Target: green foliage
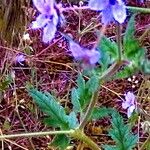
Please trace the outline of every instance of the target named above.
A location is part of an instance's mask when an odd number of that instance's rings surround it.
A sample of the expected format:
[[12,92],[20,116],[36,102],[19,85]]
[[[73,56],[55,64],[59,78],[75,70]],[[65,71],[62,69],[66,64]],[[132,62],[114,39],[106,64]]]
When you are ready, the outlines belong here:
[[126,44],[126,43],[130,42],[131,39],[134,39],[135,29],[135,18],[136,14],[132,15],[132,16],[129,21],[126,29],[125,34],[123,40],[125,46]]
[[69,127],[70,129],[74,129],[78,127],[79,125],[78,120],[77,120],[75,112],[71,112],[69,115],[67,121],[68,119]]
[[107,53],[110,55],[113,60],[117,60],[115,59],[118,58],[118,47],[116,43],[115,41],[114,43],[114,41],[107,38],[108,37],[103,36],[100,43],[100,49],[102,49]]
[[[30,86],[29,88],[28,86],[28,91],[30,95],[34,100],[36,103],[44,113],[46,113],[48,117],[44,119],[44,122],[48,125],[52,126],[53,127],[58,127],[62,129],[62,130],[73,129],[77,128],[79,125],[78,120],[77,120],[75,112],[72,111],[69,115],[67,115],[64,109],[56,100],[51,94],[47,93],[48,92],[43,93],[34,88]],[[59,150],[64,150],[68,146],[70,142],[70,138],[65,135],[56,135],[53,140],[51,144],[49,145],[56,146],[54,147],[61,149]]]
[[113,113],[116,112],[113,108],[99,107],[101,108],[96,107],[95,109],[94,107],[91,117],[91,119],[96,119],[94,120],[105,118],[103,117],[108,117],[109,116]]
[[150,75],[150,60],[146,59],[142,61],[144,62],[141,63],[141,71],[148,75],[149,73]]
[[100,42],[100,43],[97,48],[98,48],[100,52],[102,57],[100,58],[99,62],[101,66],[99,66],[101,67],[97,69],[97,73],[98,72],[101,74],[108,69],[109,65],[113,63],[116,59],[117,61],[118,55],[118,47],[116,42],[112,40],[111,40],[105,36],[103,36]]
[[106,150],[113,150],[111,149],[118,150],[130,150],[136,145],[137,141],[137,136],[132,134],[130,130],[131,130],[129,126],[130,125],[125,124],[122,117],[121,117],[119,113],[118,114],[117,112],[112,114],[112,129],[110,129],[109,134],[114,141],[116,142],[116,146],[111,146],[105,145],[104,148]]
[[68,146],[70,142],[70,138],[65,135],[61,134],[63,135],[56,135],[53,140],[50,144],[50,145],[56,147],[54,148],[59,148],[61,150],[65,150],[67,146]]
[[[114,79],[126,78],[132,75],[138,71],[141,70],[146,73],[148,73],[149,67],[150,66],[145,63],[143,63],[145,59],[145,52],[146,50],[140,46],[139,41],[134,37],[135,31],[135,18],[136,14],[134,14],[130,19],[127,26],[123,40],[123,51],[124,59],[128,61],[129,65],[126,66],[122,69],[117,72],[113,78]],[[145,69],[146,68],[148,69]]]
[[69,116],[67,115],[66,114],[63,107],[60,105],[52,95],[46,92],[44,93],[41,92],[36,89],[32,88],[28,88],[28,91],[29,93],[32,97],[36,103],[44,113],[45,113],[49,116],[45,119],[45,123],[54,127],[59,127],[64,130],[72,128],[76,126],[78,126],[74,124],[78,122],[77,121],[73,123],[70,120],[70,116],[71,116],[73,121],[76,120],[75,117],[75,115],[71,114]]
[[73,88],[71,92],[71,101],[73,105],[73,108],[74,112],[82,112],[86,109],[87,105],[88,105],[93,93],[98,89],[99,84],[99,80],[97,76],[92,76],[86,83],[84,79],[80,74],[77,79],[77,86],[78,86],[77,88]]
[[86,85],[86,89],[87,88],[89,93],[93,93],[98,89],[99,83],[99,78],[97,76],[93,76],[87,81]]
[[139,41],[135,38],[134,33],[135,35],[135,18],[136,14],[134,14],[130,19],[127,26],[123,40],[123,43],[124,55],[126,58],[132,61],[135,61],[136,64],[139,64],[140,60],[141,62],[142,60],[145,56],[145,49],[140,46]]
[[114,75],[113,79],[119,79],[126,78],[130,76],[136,72],[137,70],[138,72],[138,68],[135,66],[134,65],[134,64],[126,66],[121,70],[119,71]]
[[111,58],[109,54],[103,49],[101,49],[100,52],[101,52],[101,56],[102,56],[99,63],[101,64],[100,72],[101,71],[102,72],[106,70],[110,64],[111,62]]
[[10,75],[6,76],[6,77],[1,79],[0,84],[0,91],[3,91],[7,89],[10,83],[12,83],[12,79]]
[[73,108],[74,112],[78,113],[79,111],[80,113],[81,107],[79,100],[79,96],[78,92],[76,88],[73,88],[71,92],[71,101],[73,105]]

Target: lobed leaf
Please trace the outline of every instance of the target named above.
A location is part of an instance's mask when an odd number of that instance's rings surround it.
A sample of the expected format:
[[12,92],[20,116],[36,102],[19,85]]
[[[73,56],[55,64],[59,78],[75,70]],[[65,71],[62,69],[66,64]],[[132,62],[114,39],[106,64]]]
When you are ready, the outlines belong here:
[[94,120],[102,119],[102,118],[110,116],[111,114],[115,112],[115,110],[111,108],[102,107],[98,108],[99,107],[95,108],[94,107],[91,117],[91,119],[96,119]]
[[46,93],[43,93],[39,91],[36,89],[32,88],[28,88],[28,91],[30,95],[34,100],[36,103],[44,113],[45,113],[50,117],[52,118],[49,118],[49,122],[50,124],[54,124],[59,127],[63,129],[67,129],[68,127],[67,116],[65,112],[63,107],[57,103],[54,97],[50,94],[45,92]]
[[118,59],[118,48],[117,43],[112,40],[108,39],[107,37],[103,36],[100,43],[100,47],[99,45],[100,49],[101,49],[111,56],[111,59],[116,60],[117,57]]
[[73,88],[71,92],[71,101],[73,105],[73,108],[74,112],[78,113],[79,111],[80,113],[81,107],[79,99],[79,94],[76,88]]
[[135,18],[136,14],[134,14],[134,16],[133,14],[128,22],[127,26],[123,40],[125,46],[129,41],[131,41],[133,38],[134,40],[135,28]]
[[110,129],[109,134],[111,137],[116,143],[116,148],[119,150],[130,150],[134,147],[135,147],[136,144],[138,139],[137,136],[132,134],[131,131],[130,126],[126,124],[125,125],[123,119],[118,112],[112,114],[112,129]]

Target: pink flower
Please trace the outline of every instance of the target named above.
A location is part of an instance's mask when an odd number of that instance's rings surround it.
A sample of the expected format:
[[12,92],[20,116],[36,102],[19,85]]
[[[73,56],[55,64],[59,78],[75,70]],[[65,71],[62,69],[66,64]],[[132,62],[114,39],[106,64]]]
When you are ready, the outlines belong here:
[[135,95],[131,92],[127,92],[129,93],[125,94],[125,101],[123,101],[122,106],[123,109],[127,109],[127,113],[128,119],[130,117],[133,112],[136,108],[136,100]]

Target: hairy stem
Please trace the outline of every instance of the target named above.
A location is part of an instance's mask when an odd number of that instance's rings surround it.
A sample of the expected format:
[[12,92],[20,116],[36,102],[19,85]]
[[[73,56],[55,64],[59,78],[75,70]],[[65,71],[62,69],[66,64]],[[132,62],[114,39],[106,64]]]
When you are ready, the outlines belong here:
[[122,46],[121,42],[122,44],[121,33],[121,24],[118,23],[117,28],[117,36],[118,50],[118,61],[121,61],[122,57]]
[[0,135],[0,140],[7,138],[10,139],[11,138],[26,137],[33,137],[44,136],[49,135],[64,134],[72,134],[70,133],[74,132],[74,130],[71,130],[67,131],[53,131],[39,132],[24,133],[16,134],[6,135],[2,134],[4,135]]
[[103,73],[99,80],[99,87],[94,94],[93,94],[89,105],[83,119],[80,124],[79,128],[82,130],[84,128],[88,121],[90,117],[93,110],[93,108],[95,105],[97,101],[99,93],[100,83],[103,79],[104,81],[106,80],[114,74],[120,67],[124,62],[125,64],[125,61],[120,61],[115,63],[108,69],[108,70]]
[[150,13],[150,8],[146,8],[136,7],[131,6],[127,6],[125,7],[133,12],[147,13]]
[[147,35],[148,37],[148,35],[150,32],[150,25],[139,38],[140,43],[142,43],[144,40]]
[[150,142],[150,134],[148,137],[141,147],[140,150],[145,150],[147,146]]
[[12,138],[25,137],[36,137],[50,135],[65,134],[67,134],[74,138],[78,139],[85,143],[93,150],[101,150],[95,142],[93,141],[83,133],[80,129],[75,129],[77,130],[61,131],[54,131],[40,132],[24,133],[17,134],[7,135],[0,135],[0,140],[8,139]]
[[101,150],[98,145],[87,136],[79,129],[76,129],[75,132],[74,132],[71,134],[70,135],[75,138],[80,140],[81,141],[82,141],[88,145],[92,150]]

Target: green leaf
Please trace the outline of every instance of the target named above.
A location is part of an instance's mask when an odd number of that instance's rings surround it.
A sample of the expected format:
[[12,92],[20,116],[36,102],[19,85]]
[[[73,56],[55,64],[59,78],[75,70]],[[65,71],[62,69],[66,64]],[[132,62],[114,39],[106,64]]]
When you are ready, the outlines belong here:
[[128,43],[125,43],[124,48],[124,53],[127,58],[132,60],[132,58],[134,58],[137,53],[141,50],[139,43],[136,39],[129,39],[131,40],[126,42]]
[[99,46],[100,48],[101,49],[111,56],[111,57],[114,61],[117,57],[118,59],[118,47],[116,43],[115,41],[114,43],[114,41],[107,38],[108,37],[103,36],[102,38]]
[[132,75],[138,71],[138,68],[132,64],[132,65],[125,66],[122,70],[120,70],[114,75],[113,79],[121,79],[126,78]]
[[70,142],[70,138],[65,135],[56,135],[53,140],[50,144],[50,145],[56,147],[54,148],[59,148],[59,150],[65,150],[69,144]]
[[126,124],[125,125],[123,119],[118,112],[112,114],[112,129],[109,130],[109,134],[111,137],[116,143],[116,148],[119,150],[130,150],[134,147],[135,147],[136,144],[138,139],[137,136],[132,134],[131,131],[130,126]]
[[84,89],[85,89],[85,81],[81,74],[79,74],[77,80],[77,84],[79,88]]
[[74,112],[78,113],[79,111],[80,113],[81,108],[79,98],[79,93],[78,92],[74,87],[71,92],[71,101],[73,105],[73,108]]
[[111,108],[102,107],[98,108],[99,107],[95,108],[94,107],[91,117],[91,119],[96,119],[94,120],[102,119],[102,118],[110,116],[111,114],[115,112],[115,110]]
[[68,117],[69,127],[70,129],[74,129],[78,127],[79,126],[78,119],[77,120],[75,112],[71,112]]
[[79,75],[77,81],[77,86],[78,86],[76,90],[75,87],[72,91],[71,96],[71,100],[73,104],[73,108],[74,112],[84,112],[87,107],[87,105],[88,105],[93,93],[94,92],[96,91],[99,85],[99,81],[98,77],[94,75],[95,76],[92,76],[86,83],[83,77],[81,76],[83,75]]
[[135,27],[135,18],[136,14],[132,15],[129,21],[128,22],[128,23],[125,33],[123,40],[123,41],[126,46],[126,42],[127,44],[130,40],[131,42],[131,39],[134,39]]
[[[77,79],[77,84],[78,88],[76,90],[76,94],[75,92],[76,96],[74,97],[78,98],[76,97],[78,94],[80,106],[80,111],[84,110],[88,104],[89,100],[90,102],[91,97],[91,93],[88,92],[88,88],[90,88],[86,86],[86,83],[84,79],[81,74],[80,74]],[[79,103],[78,106],[76,104],[78,110],[79,108]]]
[[120,150],[115,147],[115,146],[103,145],[104,150]]
[[100,70],[102,74],[107,68],[108,70],[109,65],[112,63],[110,55],[103,49],[101,49],[100,52],[101,52],[101,56],[102,56],[100,60],[99,59],[100,66],[101,64],[100,69],[102,70]]
[[87,88],[89,93],[93,93],[98,89],[99,85],[99,78],[96,76],[92,76],[88,81],[86,84],[86,88]]
[[28,91],[30,95],[34,100],[38,106],[39,106],[41,110],[49,116],[51,117],[51,120],[55,121],[56,125],[61,128],[64,129],[68,129],[69,127],[68,128],[67,116],[65,112],[63,107],[59,104],[56,101],[54,97],[50,94],[46,92],[44,93],[41,92],[36,89],[32,88],[28,88]]
[[124,55],[126,58],[124,59],[127,59],[131,61],[133,61],[137,64],[139,64],[145,56],[145,49],[140,46],[139,41],[135,38],[134,33],[135,35],[135,15],[137,14],[134,14],[130,19],[127,26],[125,34],[123,40]]
[[141,66],[142,72],[148,75],[150,74],[150,60],[146,59],[141,63]]

